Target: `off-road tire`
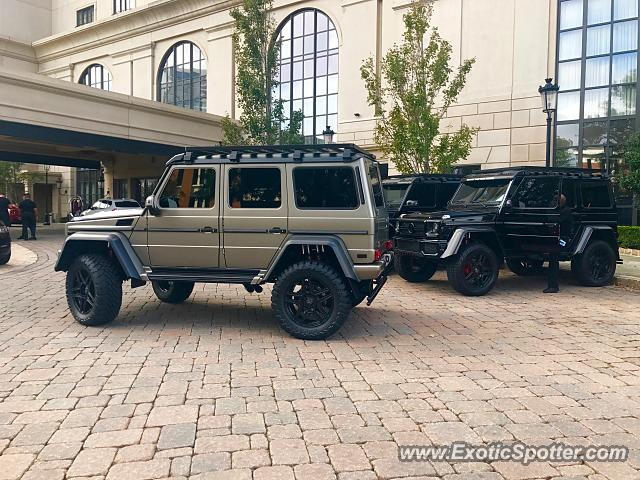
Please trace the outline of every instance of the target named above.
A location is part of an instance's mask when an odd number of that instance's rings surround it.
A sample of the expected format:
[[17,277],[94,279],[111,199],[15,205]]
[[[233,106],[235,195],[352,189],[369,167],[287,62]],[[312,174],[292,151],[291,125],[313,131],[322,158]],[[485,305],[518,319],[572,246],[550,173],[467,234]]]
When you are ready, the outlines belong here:
[[[67,273],[66,282],[66,295],[69,308],[76,321],[85,326],[97,326],[106,324],[114,320],[118,315],[122,302],[122,275],[117,265],[107,256],[99,254],[84,254],[77,257],[72,263]],[[93,288],[93,307],[82,309],[78,294],[81,287],[78,281],[78,275],[82,275],[90,281]]]
[[[494,287],[497,280],[499,271],[497,257],[493,250],[485,244],[481,243],[472,243],[463,247],[454,260],[447,267],[447,274],[449,283],[455,290],[464,295],[469,296],[481,296],[486,294]],[[475,271],[475,263],[482,261],[483,265],[482,271],[483,279],[478,285],[474,283],[477,274]],[[468,278],[471,275],[475,276]]]
[[572,270],[580,284],[591,287],[599,287],[609,285],[613,280],[616,268],[616,256],[612,248],[607,242],[600,240],[594,240],[588,244],[583,253],[572,260]]
[[152,287],[154,292],[158,299],[165,303],[176,304],[184,302],[191,294],[194,288],[194,282],[172,281],[152,281]]
[[11,252],[7,253],[9,254],[4,255],[0,255],[0,265],[4,265],[8,263],[11,257]]
[[409,255],[396,255],[394,259],[394,267],[397,273],[405,280],[412,283],[424,282],[432,278],[437,270],[437,263]]
[[[354,298],[342,275],[329,265],[311,261],[304,261],[294,264],[285,269],[279,276],[274,285],[271,299],[273,312],[282,329],[296,338],[306,340],[319,340],[326,339],[339,330],[346,320],[354,302]],[[305,280],[320,285],[324,289],[330,292],[332,303],[328,317],[318,325],[305,326],[300,318],[296,321],[292,291],[299,282],[304,283]]]
[[540,275],[543,271],[543,261],[525,258],[512,258],[506,260],[507,265],[511,271],[515,274],[519,276],[533,276]]

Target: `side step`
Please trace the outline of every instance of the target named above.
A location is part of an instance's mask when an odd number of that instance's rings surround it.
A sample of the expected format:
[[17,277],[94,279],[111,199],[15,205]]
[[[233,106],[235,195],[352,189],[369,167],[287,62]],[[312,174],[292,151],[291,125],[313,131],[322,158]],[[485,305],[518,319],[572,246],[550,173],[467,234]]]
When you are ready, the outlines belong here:
[[261,270],[214,269],[177,269],[156,269],[148,273],[148,279],[152,281],[186,281],[200,283],[218,283],[241,284],[250,284]]

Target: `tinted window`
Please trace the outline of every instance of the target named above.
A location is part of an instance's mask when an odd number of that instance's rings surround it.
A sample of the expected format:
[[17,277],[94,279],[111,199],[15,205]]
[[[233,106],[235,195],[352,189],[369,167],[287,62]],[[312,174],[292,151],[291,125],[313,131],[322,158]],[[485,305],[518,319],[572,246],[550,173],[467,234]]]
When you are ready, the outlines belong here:
[[416,183],[410,189],[407,197],[407,201],[412,201],[417,202],[416,207],[422,208],[435,207],[435,202],[436,184]]
[[438,200],[437,199],[438,206],[446,206],[447,202],[452,198],[458,188],[459,184],[457,183],[444,183],[438,186],[437,192],[437,196]]
[[175,169],[171,174],[166,184],[160,197],[160,208],[212,208],[215,204],[215,187],[216,177],[215,170],[209,169],[186,168],[184,169]]
[[279,169],[275,168],[232,168],[229,172],[229,205],[233,208],[279,208],[281,204],[281,174]]
[[293,174],[297,208],[318,209],[356,209],[359,205],[353,168],[338,168],[332,167],[330,168],[295,168]]
[[575,208],[577,204],[576,201],[576,185],[574,180],[564,179],[562,182],[562,195],[565,200],[565,206],[569,208]]
[[384,196],[380,179],[379,170],[378,172],[377,164],[372,163],[369,168],[369,176],[372,187],[374,198],[374,200],[376,207],[385,207]]
[[513,206],[517,208],[555,208],[558,204],[558,199],[560,184],[560,178],[524,178],[512,199]]
[[607,184],[602,182],[587,182],[581,184],[582,198],[582,203],[585,208],[605,208],[611,206],[611,201]]
[[137,208],[141,206],[136,201],[130,200],[126,200],[128,201],[116,201],[116,206],[122,208]]

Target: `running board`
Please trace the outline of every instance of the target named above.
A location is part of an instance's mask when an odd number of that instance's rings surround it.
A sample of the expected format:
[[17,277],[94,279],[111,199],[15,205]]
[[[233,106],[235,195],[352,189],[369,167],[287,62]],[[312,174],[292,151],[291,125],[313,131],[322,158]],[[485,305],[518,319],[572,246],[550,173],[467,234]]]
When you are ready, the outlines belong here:
[[218,283],[241,284],[251,284],[260,271],[260,270],[207,269],[157,269],[148,273],[148,279],[152,281],[185,281],[199,283]]

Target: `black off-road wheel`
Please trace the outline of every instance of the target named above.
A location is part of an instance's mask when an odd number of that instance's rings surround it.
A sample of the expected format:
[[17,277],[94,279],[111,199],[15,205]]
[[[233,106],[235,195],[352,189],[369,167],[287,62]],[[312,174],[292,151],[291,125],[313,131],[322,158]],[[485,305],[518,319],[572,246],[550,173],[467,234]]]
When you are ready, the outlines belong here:
[[429,280],[434,275],[437,270],[437,263],[409,255],[396,255],[394,259],[394,267],[400,277],[409,282],[414,283],[423,282]]
[[10,252],[5,255],[0,255],[0,265],[4,265],[8,263],[11,257],[11,252]]
[[511,271],[515,274],[519,276],[531,276],[540,275],[543,271],[543,261],[539,260],[524,258],[513,258],[506,260],[507,265]]
[[448,281],[455,290],[467,296],[482,296],[489,292],[494,286],[498,277],[498,261],[496,255],[492,249],[483,243],[473,243],[463,247],[454,261],[447,266],[447,271]]
[[274,315],[283,329],[295,338],[306,340],[319,340],[326,339],[337,331],[345,322],[354,302],[353,294],[347,286],[342,276],[332,267],[326,264],[310,261],[304,261],[292,265],[283,271],[276,281],[272,291],[272,307]]
[[599,287],[611,284],[616,270],[616,257],[614,252],[610,245],[606,242],[601,240],[596,240],[589,243],[582,254],[576,257],[572,261],[572,270],[577,279],[582,285],[592,287]]
[[152,287],[158,299],[165,303],[176,304],[184,302],[191,294],[194,288],[194,282],[170,281],[152,281]]
[[75,259],[68,270],[66,280],[66,292],[67,300],[70,310],[76,321],[86,326],[99,326],[113,321],[118,315],[122,302],[122,275],[115,263],[105,255],[95,254],[82,254]]

